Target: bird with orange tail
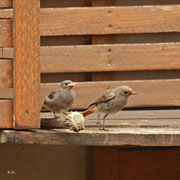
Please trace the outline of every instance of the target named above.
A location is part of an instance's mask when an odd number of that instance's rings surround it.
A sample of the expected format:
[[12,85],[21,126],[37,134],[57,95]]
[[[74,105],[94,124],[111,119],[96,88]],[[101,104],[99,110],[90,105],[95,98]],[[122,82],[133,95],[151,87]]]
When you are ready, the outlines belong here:
[[95,112],[97,112],[105,114],[103,118],[103,127],[99,129],[103,130],[106,130],[107,132],[107,129],[105,129],[105,118],[110,114],[112,114],[117,113],[117,112],[122,110],[126,105],[128,101],[128,98],[132,95],[137,95],[137,93],[127,86],[118,86],[118,87],[106,93],[102,96],[96,100],[96,101],[89,105],[87,110],[83,112],[82,113],[84,117],[85,117]]

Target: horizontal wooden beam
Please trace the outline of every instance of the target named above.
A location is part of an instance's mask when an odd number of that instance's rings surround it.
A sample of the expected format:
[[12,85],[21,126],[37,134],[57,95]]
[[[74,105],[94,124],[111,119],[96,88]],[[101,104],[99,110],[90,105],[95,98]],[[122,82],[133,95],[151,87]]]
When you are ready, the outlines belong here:
[[56,130],[52,131],[44,130],[22,131],[6,130],[1,131],[1,136],[0,143],[12,143],[31,144],[35,144],[58,145],[74,145],[97,146],[121,146],[125,145],[144,146],[180,146],[180,132],[179,128],[163,128],[165,129],[157,128],[112,128],[109,132],[92,129],[88,129],[81,131],[78,133],[71,132],[67,130]]
[[[130,97],[129,100],[127,107],[138,106],[143,106],[141,107],[148,106],[179,106],[180,104],[180,96],[179,89],[180,85],[180,81],[179,79],[177,80],[150,80],[128,81],[110,81],[88,82],[80,82],[75,88],[76,93],[76,97],[77,97],[74,105],[73,108],[76,108],[83,109],[88,107],[88,105],[95,101],[98,97],[102,96],[107,90],[112,89],[120,85],[127,85],[131,87],[134,91],[138,92],[139,95]],[[48,94],[57,87],[60,85],[55,83],[53,84],[41,84],[41,103],[42,105],[43,101]]]
[[12,8],[13,6],[13,0],[0,0],[0,8]]
[[[51,73],[74,72],[87,72],[110,71],[126,71],[149,70],[161,70],[180,69],[180,43],[154,43],[152,44],[126,44],[104,45],[98,45],[76,46],[59,46],[41,47],[41,73]],[[0,55],[0,57],[5,58],[13,58],[13,48],[2,48],[2,52]]]
[[82,72],[115,71],[126,71],[149,70],[159,70],[180,69],[180,43],[155,43],[153,44],[127,44],[105,45],[77,46],[41,47],[41,72],[44,73],[72,72]]
[[[128,81],[110,81],[88,82],[79,82],[78,85],[74,88],[76,93],[76,100],[74,105],[73,108],[78,109],[83,109],[87,108],[89,104],[93,102],[99,97],[104,94],[107,90],[112,89],[120,85],[126,85],[130,86],[133,90],[138,92],[138,96],[133,96],[129,98],[129,102],[127,106],[128,107],[135,107],[158,106],[179,106],[180,104],[180,92],[179,94],[180,80],[178,79],[176,80],[150,80]],[[41,84],[41,94],[40,92],[41,104],[41,106],[46,96],[52,91],[60,85],[57,83],[43,83],[45,84]],[[13,98],[13,93],[12,89],[2,89],[0,90],[1,94],[0,98]]]
[[13,9],[0,9],[0,18],[5,18],[3,19],[8,18],[12,19],[13,17]]
[[[179,109],[175,110],[169,110],[166,109],[162,110],[125,110],[118,112],[118,113],[107,116],[106,121],[106,126],[110,131],[111,129],[112,128],[163,128],[175,128],[180,127],[180,118],[179,120],[180,115],[180,111]],[[45,124],[45,123],[49,125],[49,127],[57,129],[63,126],[63,121],[58,122],[54,122],[54,119],[51,119],[54,117],[52,113],[48,112],[42,112],[41,115],[42,123]],[[98,113],[94,113],[86,117],[86,121],[85,122],[86,128],[97,128],[97,129],[101,126],[102,126],[102,122],[103,116],[100,117],[100,122],[101,124],[97,124],[98,117]]]
[[[83,35],[90,34],[94,35],[105,34],[110,34],[147,33],[170,32],[180,32],[180,5],[160,5],[158,6],[140,6],[118,7],[103,7],[81,8],[49,8],[41,9],[40,16],[41,21],[40,30],[41,36],[71,35]],[[0,47],[12,47],[12,20],[8,19],[0,20]],[[0,9],[0,18],[13,18],[13,10]]]
[[107,34],[140,33],[146,33],[169,32],[180,32],[180,5],[159,5],[157,6],[137,6],[115,7],[104,7],[82,8],[51,8],[41,9],[41,35],[44,36],[69,35],[92,34],[92,35],[99,34]]
[[[178,109],[173,109],[153,110],[124,110],[126,109],[114,114],[112,114],[106,117],[107,123],[107,125],[109,121],[109,124],[114,125],[122,125],[127,124],[132,127],[138,124],[142,125],[142,124],[146,125],[148,124],[152,126],[165,127],[163,126],[170,127],[180,125],[180,119],[178,122],[178,120],[180,116],[180,110]],[[91,125],[94,123],[94,125],[98,125],[93,122],[98,120],[97,113],[94,113],[89,116],[86,117],[86,125]],[[45,119],[49,119],[54,117],[54,115],[50,112],[41,112],[41,118]],[[159,123],[160,121],[161,123],[161,124]],[[138,122],[137,124],[135,123]]]

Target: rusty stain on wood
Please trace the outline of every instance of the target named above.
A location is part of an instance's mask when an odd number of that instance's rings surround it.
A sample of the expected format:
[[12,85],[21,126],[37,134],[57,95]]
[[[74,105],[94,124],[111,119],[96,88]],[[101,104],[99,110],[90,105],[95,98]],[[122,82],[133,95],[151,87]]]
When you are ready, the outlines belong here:
[[40,0],[34,0],[30,1],[28,0],[19,0],[14,2],[14,47],[15,45],[14,52],[15,59],[14,64],[14,92],[15,90],[14,97],[14,113],[15,117],[14,128],[40,128],[40,114],[39,110],[40,104],[39,98],[40,88],[40,39],[39,24]]

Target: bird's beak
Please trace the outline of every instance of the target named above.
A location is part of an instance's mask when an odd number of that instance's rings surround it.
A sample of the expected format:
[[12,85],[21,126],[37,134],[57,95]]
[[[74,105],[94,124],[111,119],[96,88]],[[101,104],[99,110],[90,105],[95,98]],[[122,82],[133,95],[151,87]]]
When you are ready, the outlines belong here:
[[78,83],[73,82],[69,84],[68,83],[68,87],[72,87],[76,85]]
[[131,94],[134,95],[138,95],[138,93],[134,91],[132,91]]

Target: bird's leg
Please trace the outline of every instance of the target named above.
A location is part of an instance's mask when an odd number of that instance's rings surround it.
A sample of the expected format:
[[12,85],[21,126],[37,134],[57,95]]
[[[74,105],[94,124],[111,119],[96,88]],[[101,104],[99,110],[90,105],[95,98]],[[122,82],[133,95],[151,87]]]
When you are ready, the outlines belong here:
[[65,112],[63,112],[64,115],[69,115]]
[[60,117],[56,116],[56,115],[54,111],[53,110],[54,117],[56,121],[58,121],[56,120]]
[[98,125],[102,124],[100,122],[100,114],[98,114],[98,121],[95,123]]
[[105,118],[110,114],[106,114],[103,118],[103,127],[99,129],[101,130],[108,131],[108,129],[105,129]]

